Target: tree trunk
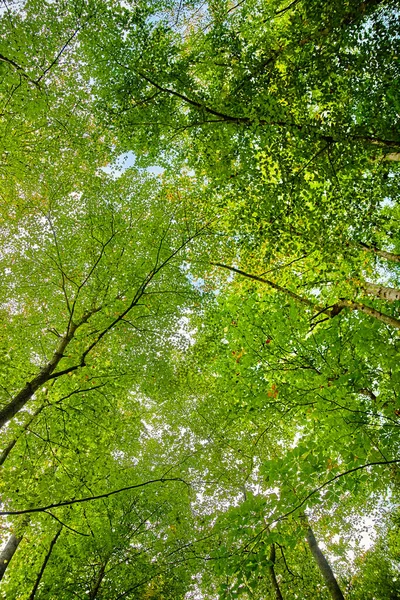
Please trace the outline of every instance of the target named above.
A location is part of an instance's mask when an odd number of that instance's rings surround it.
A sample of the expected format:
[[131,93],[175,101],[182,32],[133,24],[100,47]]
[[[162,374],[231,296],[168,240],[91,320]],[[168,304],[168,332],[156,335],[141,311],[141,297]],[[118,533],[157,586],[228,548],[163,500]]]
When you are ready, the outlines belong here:
[[[400,263],[400,255],[390,252],[378,249],[377,247],[366,245],[368,244],[361,243],[360,245],[365,249],[376,254],[381,257],[387,260],[394,262]],[[400,153],[399,155],[399,161],[400,159]]]
[[[299,295],[270,281],[255,275],[250,274],[236,268],[220,263],[215,263],[211,262],[212,265],[224,268],[237,273],[253,280],[266,284],[276,290],[287,295],[298,302],[311,308],[319,314],[326,314],[329,318],[333,318],[339,314],[343,309],[348,308],[351,310],[357,310],[391,326],[400,330],[400,320],[385,314],[373,308],[352,300],[340,299],[336,304],[331,307],[322,307],[314,303],[310,300]],[[398,291],[391,288],[381,288],[381,286],[376,287],[386,290],[391,289],[396,292]]]
[[[52,356],[51,360],[39,371],[38,375],[24,385],[21,391],[0,411],[0,429],[18,413],[32,397],[34,393],[48,381],[53,378],[67,373],[72,370],[76,370],[79,366],[75,366],[60,372],[52,375],[60,361],[64,357],[64,353],[67,347],[74,337],[76,330],[89,320],[91,316],[100,310],[100,308],[96,308],[86,313],[77,323],[70,322],[66,334],[61,338],[58,346]],[[80,366],[84,366],[83,360]]]
[[319,547],[312,530],[307,522],[307,527],[306,538],[312,555],[315,560],[333,600],[344,600],[343,594],[339,586],[332,570],[327,560]]
[[276,577],[274,565],[275,565],[276,556],[275,545],[276,544],[272,543],[271,546],[269,559],[273,564],[269,566],[270,574],[272,583],[275,593],[276,600],[283,600],[283,596],[282,596],[278,582]]
[[[0,454],[0,466],[2,466],[6,460],[9,454],[16,444],[19,438],[13,438],[8,444]],[[21,431],[26,431],[35,418],[40,414],[45,407],[45,404],[42,404],[32,415],[31,417],[23,427]]]
[[398,152],[394,152],[392,153],[388,153],[384,155],[384,160],[388,161],[392,161],[399,162],[400,160],[400,153]]
[[394,317],[385,314],[373,308],[358,302],[344,299],[341,299],[335,306],[338,312],[344,308],[348,308],[351,310],[356,310],[368,315],[382,322],[395,328],[400,329],[400,320]]
[[72,340],[77,327],[76,324],[69,329],[67,334],[62,338],[51,359],[30,382],[27,382],[20,392],[0,411],[0,429],[10,420],[14,417],[16,413],[20,411],[38,389],[47,382],[58,364],[64,356],[64,352],[71,340]]
[[392,302],[400,300],[400,290],[393,288],[371,283],[367,282],[363,285],[363,289],[367,295],[372,295],[383,300]]
[[34,586],[28,600],[34,600],[36,593],[44,572],[49,560],[54,547],[60,534],[62,530],[61,526],[51,541],[49,549],[46,555],[42,565],[35,582]]
[[90,591],[89,600],[95,600],[99,591],[102,582],[104,578],[106,566],[107,566],[108,560],[106,560],[102,565],[93,586]]
[[0,554],[0,581],[1,581],[9,564],[17,549],[22,539],[23,535],[16,535],[12,533],[8,540],[6,545]]

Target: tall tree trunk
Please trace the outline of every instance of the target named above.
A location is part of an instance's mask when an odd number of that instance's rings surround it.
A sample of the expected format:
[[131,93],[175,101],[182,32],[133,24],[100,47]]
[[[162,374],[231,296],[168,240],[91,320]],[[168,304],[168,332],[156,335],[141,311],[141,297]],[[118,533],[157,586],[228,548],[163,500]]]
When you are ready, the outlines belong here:
[[[327,560],[319,547],[313,532],[308,522],[307,523],[306,538],[312,555],[315,560],[333,600],[344,600],[344,597],[333,572]],[[302,517],[306,520],[306,516]]]
[[54,547],[60,535],[62,530],[62,525],[53,538],[50,544],[49,549],[46,555],[40,570],[37,576],[34,586],[28,600],[34,600],[38,587],[41,581],[42,577],[47,565]]
[[363,289],[366,294],[375,296],[380,299],[392,302],[400,300],[400,290],[395,288],[380,285],[367,282],[363,285]]
[[[362,247],[370,252],[372,252],[385,259],[394,262],[400,263],[400,255],[380,249],[374,246],[370,246],[364,243],[359,243]],[[399,155],[399,161],[400,159],[400,153]]]
[[394,317],[392,317],[373,308],[352,300],[341,299],[335,306],[338,311],[345,308],[349,308],[351,310],[356,310],[368,315],[380,321],[397,329],[400,329],[400,320]]
[[[0,466],[2,466],[6,460],[9,454],[16,444],[19,438],[14,438],[9,442],[0,455]],[[31,417],[22,428],[22,431],[26,431],[35,418],[40,414],[45,407],[45,404],[42,404],[32,415]]]
[[275,565],[276,555],[275,545],[273,542],[271,545],[269,559],[272,563],[269,567],[270,574],[272,583],[275,593],[276,600],[283,600],[283,597],[276,577],[274,565]]
[[351,310],[357,310],[391,326],[400,330],[400,320],[385,314],[373,308],[352,300],[341,299],[331,307],[321,307],[310,300],[276,284],[273,282],[252,274],[247,273],[239,269],[220,263],[215,263],[211,262],[212,265],[224,268],[256,281],[266,284],[276,290],[287,295],[296,301],[313,309],[318,314],[326,314],[329,318],[333,318],[339,314],[343,309],[347,308]]
[[0,554],[0,581],[1,581],[9,564],[15,553],[21,541],[23,536],[22,534],[16,535],[12,533],[9,538],[7,542],[5,547]]
[[99,591],[102,582],[104,578],[105,572],[106,567],[108,562],[108,558],[102,565],[93,586],[90,591],[89,600],[95,600]]
[[[31,381],[27,382],[20,391],[0,412],[0,429],[18,413],[32,397],[34,393],[53,377],[52,375],[60,361],[64,357],[64,353],[67,347],[74,337],[76,330],[89,320],[90,317],[101,309],[97,308],[87,313],[76,323],[71,322],[68,327],[67,332],[60,340],[59,344],[50,360]],[[60,375],[68,372],[68,368],[66,371],[62,371]]]

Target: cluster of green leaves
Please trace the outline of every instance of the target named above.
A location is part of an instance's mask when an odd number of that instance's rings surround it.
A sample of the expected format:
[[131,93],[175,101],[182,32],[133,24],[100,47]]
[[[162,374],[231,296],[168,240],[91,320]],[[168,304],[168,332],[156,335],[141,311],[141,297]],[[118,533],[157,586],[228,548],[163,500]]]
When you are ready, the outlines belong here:
[[[392,531],[398,522],[399,381],[400,280],[399,191],[399,21],[395,2],[374,0],[340,2],[257,0],[241,2],[62,0],[8,2],[0,14],[0,152],[1,206],[0,301],[1,491],[5,549],[0,555],[1,597],[28,599],[272,598],[397,598],[398,548]],[[310,526],[324,545],[343,592],[333,592],[310,547]],[[355,547],[362,519],[372,522],[369,551]],[[114,159],[124,152],[132,153],[136,165],[119,173]],[[145,170],[155,165],[164,170],[158,178]]]

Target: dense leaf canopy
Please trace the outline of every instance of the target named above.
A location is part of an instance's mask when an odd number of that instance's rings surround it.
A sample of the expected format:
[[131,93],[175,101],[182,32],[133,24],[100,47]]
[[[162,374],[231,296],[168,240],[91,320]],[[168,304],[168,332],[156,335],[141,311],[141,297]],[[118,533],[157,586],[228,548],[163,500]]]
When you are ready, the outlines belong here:
[[1,505],[0,598],[27,600],[272,599],[389,600],[400,596],[399,500],[400,456],[400,215],[398,202],[400,151],[399,5],[393,0],[287,0],[198,1],[194,0],[9,0],[0,7],[0,424]]

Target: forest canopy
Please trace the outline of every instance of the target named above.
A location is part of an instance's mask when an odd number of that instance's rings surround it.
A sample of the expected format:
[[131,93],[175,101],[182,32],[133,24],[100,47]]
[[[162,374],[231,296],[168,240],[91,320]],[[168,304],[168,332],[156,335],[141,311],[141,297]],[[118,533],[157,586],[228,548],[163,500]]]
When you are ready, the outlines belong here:
[[398,3],[393,0],[200,0],[4,0],[0,6],[0,489],[1,499],[0,598],[10,600],[234,600],[386,600],[400,597],[400,400],[400,176],[400,25]]

